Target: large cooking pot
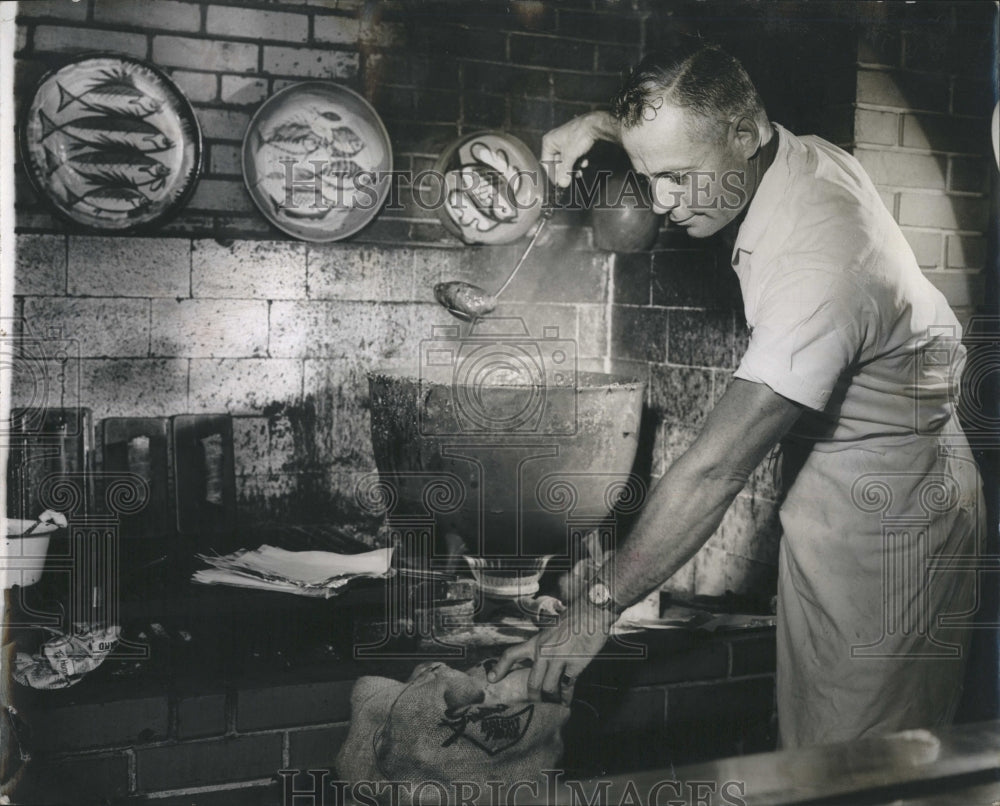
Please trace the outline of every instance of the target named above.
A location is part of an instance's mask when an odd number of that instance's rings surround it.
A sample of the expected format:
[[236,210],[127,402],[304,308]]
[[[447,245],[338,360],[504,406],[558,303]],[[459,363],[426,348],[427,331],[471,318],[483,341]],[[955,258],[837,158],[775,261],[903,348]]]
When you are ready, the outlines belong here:
[[[380,480],[390,501],[389,516],[398,520],[434,521],[435,552],[448,553],[444,537],[457,534],[471,554],[482,557],[535,557],[546,554],[569,555],[573,529],[591,529],[612,510],[632,511],[640,505],[645,491],[641,481],[630,475],[636,452],[645,384],[598,373],[556,373],[549,370],[544,379],[532,378],[528,360],[518,368],[516,350],[522,345],[484,342],[494,353],[493,358],[467,350],[447,372],[417,374],[377,372],[370,373],[372,443]],[[506,350],[506,365],[499,357]]]

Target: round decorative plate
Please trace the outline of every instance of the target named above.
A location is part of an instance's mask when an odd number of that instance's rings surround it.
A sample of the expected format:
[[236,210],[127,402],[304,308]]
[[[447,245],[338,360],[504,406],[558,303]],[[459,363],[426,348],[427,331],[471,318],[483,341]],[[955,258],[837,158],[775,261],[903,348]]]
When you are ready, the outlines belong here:
[[346,238],[361,229],[377,214],[390,190],[392,163],[391,142],[380,118],[368,102],[354,91],[330,82],[310,81],[288,86],[265,101],[252,118],[243,141],[242,159],[245,184],[258,207],[269,221],[288,234],[306,241],[325,242]]
[[525,234],[541,215],[547,180],[540,164],[526,144],[514,136],[498,131],[482,131],[461,138],[442,152],[435,164],[433,185],[425,181],[422,188],[424,203],[433,205],[446,229],[467,243],[501,244],[516,240]]
[[33,95],[23,122],[21,143],[26,170],[36,190],[62,214],[79,224],[99,230],[122,231],[152,225],[178,211],[195,189],[201,164],[201,135],[196,116],[185,96],[167,76],[147,63],[124,55],[101,54],[84,56],[42,77]]

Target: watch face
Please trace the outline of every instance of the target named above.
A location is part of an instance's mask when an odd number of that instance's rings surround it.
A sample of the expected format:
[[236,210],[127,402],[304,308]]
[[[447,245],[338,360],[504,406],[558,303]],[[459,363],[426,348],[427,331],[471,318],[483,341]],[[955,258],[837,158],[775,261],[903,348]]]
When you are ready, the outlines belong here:
[[594,583],[589,590],[589,597],[592,603],[598,606],[602,606],[608,603],[611,598],[610,592],[606,584],[600,583]]

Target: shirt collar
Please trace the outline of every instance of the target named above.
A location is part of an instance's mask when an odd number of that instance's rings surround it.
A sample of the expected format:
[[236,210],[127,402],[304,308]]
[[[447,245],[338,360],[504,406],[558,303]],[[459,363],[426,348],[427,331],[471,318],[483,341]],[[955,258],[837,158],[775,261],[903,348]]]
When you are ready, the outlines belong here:
[[745,217],[740,226],[732,252],[732,262],[734,266],[739,264],[739,251],[752,253],[764,231],[772,219],[775,210],[782,200],[789,173],[787,156],[790,149],[789,132],[777,124],[773,124],[778,141],[778,145],[774,160],[764,173],[759,185],[747,209]]

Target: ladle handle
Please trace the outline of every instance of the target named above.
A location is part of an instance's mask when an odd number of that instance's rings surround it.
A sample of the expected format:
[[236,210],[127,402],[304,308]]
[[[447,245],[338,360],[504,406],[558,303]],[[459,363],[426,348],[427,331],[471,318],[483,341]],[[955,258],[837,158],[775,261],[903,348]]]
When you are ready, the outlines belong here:
[[494,298],[498,298],[509,285],[525,261],[541,233],[550,219],[553,211],[551,205],[547,205],[543,210],[541,219],[539,224],[514,268],[501,286],[494,294]]

